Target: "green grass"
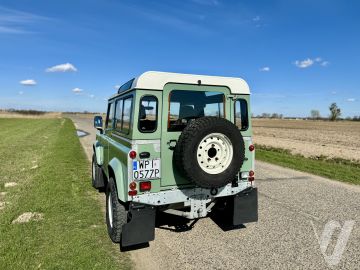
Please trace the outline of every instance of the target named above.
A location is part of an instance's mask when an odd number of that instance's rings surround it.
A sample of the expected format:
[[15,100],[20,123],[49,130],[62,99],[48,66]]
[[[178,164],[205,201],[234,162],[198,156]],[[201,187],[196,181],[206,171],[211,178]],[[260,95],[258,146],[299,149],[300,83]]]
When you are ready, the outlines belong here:
[[[96,193],[90,183],[90,165],[75,133],[75,129],[71,121],[67,119],[0,119],[0,162],[1,166],[0,185],[0,192],[8,192],[4,195],[0,195],[0,202],[6,202],[4,209],[0,210],[0,269],[130,269],[130,260],[128,254],[120,253],[118,245],[113,245],[107,235],[104,219]],[[43,213],[44,220],[12,225],[12,221],[25,212],[36,212]],[[5,188],[5,182],[17,182],[18,186]],[[31,170],[37,164],[37,168]]]
[[327,178],[354,184],[360,184],[360,164],[355,162],[338,158],[330,159],[324,156],[307,158],[303,156],[291,154],[289,150],[258,145],[256,147],[256,159],[270,163],[306,172],[325,177]]

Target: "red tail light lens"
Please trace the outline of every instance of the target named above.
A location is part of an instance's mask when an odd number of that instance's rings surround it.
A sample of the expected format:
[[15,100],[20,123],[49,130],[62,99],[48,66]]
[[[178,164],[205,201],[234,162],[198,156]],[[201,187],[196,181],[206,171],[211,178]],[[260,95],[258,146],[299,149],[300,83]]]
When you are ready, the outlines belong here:
[[253,177],[255,173],[253,173],[255,172],[251,170],[250,172],[249,170],[249,176],[252,177]]
[[131,182],[129,185],[129,189],[131,190],[135,190],[137,185],[136,186],[136,182]]
[[135,159],[137,155],[136,151],[133,150],[129,152],[129,156],[131,159]]
[[251,151],[251,152],[255,150],[255,146],[254,145],[250,145],[249,147],[249,151]]
[[140,182],[140,191],[147,191],[151,190],[151,182],[149,181],[145,181],[147,182]]
[[127,193],[131,196],[133,196],[137,195],[137,190],[132,190]]

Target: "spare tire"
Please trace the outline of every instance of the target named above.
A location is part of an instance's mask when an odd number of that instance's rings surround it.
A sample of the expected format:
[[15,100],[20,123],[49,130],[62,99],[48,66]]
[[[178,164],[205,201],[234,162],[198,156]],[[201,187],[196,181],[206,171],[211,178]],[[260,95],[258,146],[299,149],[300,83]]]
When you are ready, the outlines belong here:
[[174,162],[178,169],[185,177],[189,179],[197,185],[204,188],[219,188],[231,182],[239,171],[244,161],[245,155],[245,150],[244,141],[240,132],[234,124],[226,119],[214,117],[203,117],[191,121],[185,128],[181,134],[174,150]]

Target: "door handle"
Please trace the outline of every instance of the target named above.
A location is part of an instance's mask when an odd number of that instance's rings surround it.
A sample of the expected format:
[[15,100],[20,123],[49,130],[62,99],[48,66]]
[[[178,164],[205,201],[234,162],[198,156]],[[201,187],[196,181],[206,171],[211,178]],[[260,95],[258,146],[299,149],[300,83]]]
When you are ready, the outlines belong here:
[[177,140],[171,140],[166,143],[169,145],[169,149],[172,150],[174,150],[176,146]]

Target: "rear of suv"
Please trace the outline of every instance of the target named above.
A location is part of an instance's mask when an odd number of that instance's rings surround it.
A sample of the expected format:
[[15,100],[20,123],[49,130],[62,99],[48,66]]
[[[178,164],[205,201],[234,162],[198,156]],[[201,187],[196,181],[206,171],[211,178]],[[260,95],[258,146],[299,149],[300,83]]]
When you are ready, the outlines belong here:
[[106,194],[106,218],[109,235],[112,241],[126,247],[154,240],[156,216],[162,212],[190,219],[204,218],[210,214],[234,225],[258,221],[257,190],[254,185],[254,164],[255,154],[252,138],[250,111],[250,90],[244,79],[236,78],[157,72],[147,72],[121,86],[116,94],[109,99],[105,122],[99,115],[94,118],[94,125],[99,131],[96,136],[92,166],[92,186]]

